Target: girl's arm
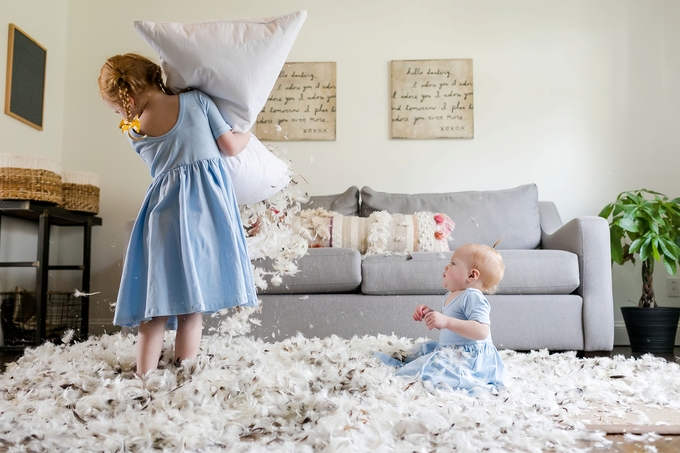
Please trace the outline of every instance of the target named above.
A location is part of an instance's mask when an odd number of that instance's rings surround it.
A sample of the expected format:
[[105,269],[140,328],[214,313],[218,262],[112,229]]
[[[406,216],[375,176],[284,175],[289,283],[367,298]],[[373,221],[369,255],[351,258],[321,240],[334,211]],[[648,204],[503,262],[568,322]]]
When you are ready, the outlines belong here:
[[434,311],[429,311],[424,317],[427,326],[431,331],[433,328],[442,329],[447,329],[459,335],[472,340],[482,340],[488,337],[490,330],[489,325],[473,320],[462,320],[446,316],[441,313]]
[[227,131],[216,139],[217,145],[221,152],[227,156],[236,156],[245,148],[250,140],[250,131],[244,133],[240,133],[231,131]]

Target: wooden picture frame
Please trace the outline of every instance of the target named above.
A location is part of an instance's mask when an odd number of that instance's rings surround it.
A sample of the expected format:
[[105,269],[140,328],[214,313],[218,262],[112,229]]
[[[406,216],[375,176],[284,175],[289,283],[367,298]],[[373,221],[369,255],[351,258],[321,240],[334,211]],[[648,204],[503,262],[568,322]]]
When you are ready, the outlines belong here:
[[45,89],[46,49],[13,24],[9,24],[8,53],[5,104],[5,113],[39,130],[43,130],[43,118]]

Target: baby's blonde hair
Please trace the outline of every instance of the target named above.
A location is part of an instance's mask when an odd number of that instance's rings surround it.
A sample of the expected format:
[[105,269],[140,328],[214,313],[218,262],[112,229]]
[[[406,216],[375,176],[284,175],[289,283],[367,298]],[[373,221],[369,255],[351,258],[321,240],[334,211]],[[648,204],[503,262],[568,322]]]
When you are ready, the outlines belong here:
[[170,93],[163,81],[162,70],[159,65],[140,55],[132,53],[118,55],[108,58],[100,71],[98,82],[100,94],[103,98],[123,108],[126,120],[132,121],[128,96],[141,94],[151,89],[159,89],[166,93]]
[[496,292],[499,282],[503,279],[505,266],[500,253],[493,248],[485,245],[471,243],[473,244],[465,244],[459,248],[468,253],[471,260],[470,267],[478,270],[480,274],[479,280],[482,285],[482,291],[488,294],[492,294]]

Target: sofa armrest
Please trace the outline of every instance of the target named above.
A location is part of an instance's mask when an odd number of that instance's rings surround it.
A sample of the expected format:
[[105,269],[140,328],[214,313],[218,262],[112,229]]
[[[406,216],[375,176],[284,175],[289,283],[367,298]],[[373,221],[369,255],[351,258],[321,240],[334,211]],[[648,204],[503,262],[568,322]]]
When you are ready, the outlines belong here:
[[542,218],[542,248],[560,250],[572,252],[578,256],[580,284],[576,291],[583,299],[584,351],[609,351],[613,350],[614,334],[614,319],[609,226],[605,218],[594,216],[578,217],[555,229],[554,217],[544,227]]
[[551,234],[553,233],[563,226],[563,223],[555,204],[549,201],[539,201],[539,210],[541,233],[542,241],[546,233]]

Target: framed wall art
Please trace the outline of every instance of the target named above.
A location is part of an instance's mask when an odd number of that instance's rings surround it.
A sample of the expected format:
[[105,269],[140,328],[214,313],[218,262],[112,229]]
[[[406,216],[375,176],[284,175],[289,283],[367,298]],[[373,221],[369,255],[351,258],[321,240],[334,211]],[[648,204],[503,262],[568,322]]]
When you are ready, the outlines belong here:
[[39,130],[43,130],[43,116],[45,87],[46,49],[34,40],[27,34],[13,24],[9,24],[9,31],[5,107],[5,113]]
[[336,139],[336,62],[293,62],[285,64],[265,105],[257,118],[255,134],[260,140],[287,141],[322,140],[332,141]]
[[472,59],[451,59],[449,60],[395,60],[391,62],[391,138],[410,139],[455,138],[474,138],[474,105]]

